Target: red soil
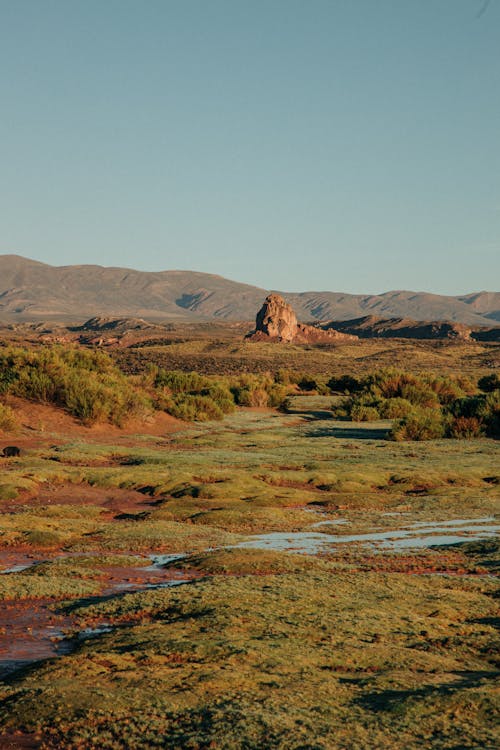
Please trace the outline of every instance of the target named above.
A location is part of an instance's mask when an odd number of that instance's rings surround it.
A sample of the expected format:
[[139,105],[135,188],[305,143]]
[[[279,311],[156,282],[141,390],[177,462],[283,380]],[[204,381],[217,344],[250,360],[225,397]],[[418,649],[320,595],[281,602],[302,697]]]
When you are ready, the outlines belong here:
[[143,420],[137,419],[129,420],[122,428],[106,423],[101,423],[90,426],[86,426],[63,410],[48,404],[33,403],[10,395],[5,402],[13,408],[18,424],[15,430],[7,432],[0,431],[0,439],[26,449],[64,442],[68,439],[83,438],[89,442],[120,444],[126,446],[136,446],[135,435],[146,434],[154,436],[164,436],[184,428],[184,423],[163,412],[157,412]]

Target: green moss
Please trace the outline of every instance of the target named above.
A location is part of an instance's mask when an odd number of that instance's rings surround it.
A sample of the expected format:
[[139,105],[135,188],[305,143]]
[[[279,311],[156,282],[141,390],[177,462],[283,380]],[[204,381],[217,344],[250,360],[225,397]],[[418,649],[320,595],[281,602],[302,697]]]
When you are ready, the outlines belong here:
[[3,726],[22,726],[43,731],[48,748],[148,748],[285,748],[313,747],[338,749],[411,748],[494,747],[494,699],[489,689],[494,631],[486,622],[495,610],[488,583],[389,575],[326,573],[319,562],[316,569],[279,576],[221,577],[175,589],[129,595],[95,605],[71,609],[84,620],[102,618],[128,624],[82,645],[76,652],[20,678],[8,689],[8,700],[0,710]]

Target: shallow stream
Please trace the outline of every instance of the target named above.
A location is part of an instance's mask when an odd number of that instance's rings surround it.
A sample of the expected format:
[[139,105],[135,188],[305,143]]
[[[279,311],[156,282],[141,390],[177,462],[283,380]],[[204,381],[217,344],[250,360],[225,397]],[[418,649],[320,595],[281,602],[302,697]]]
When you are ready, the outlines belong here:
[[[367,548],[392,551],[415,549],[482,539],[498,535],[500,527],[493,516],[473,519],[457,519],[434,522],[417,521],[397,529],[357,534],[331,534],[323,531],[279,532],[256,535],[234,546],[238,548],[272,550],[308,554],[316,554],[331,551],[339,544],[353,543]],[[54,599],[25,599],[6,601],[0,611],[0,679],[32,663],[72,652],[81,641],[109,632],[113,627],[111,623],[102,622],[91,628],[85,628],[75,635],[67,636],[75,625],[70,615],[55,612]],[[154,588],[165,588],[185,583],[193,579],[183,571],[164,567],[168,563],[181,560],[184,555],[160,554],[150,553],[150,566],[111,568],[106,571],[107,579],[100,594],[85,599],[97,602],[111,596]],[[0,574],[7,575],[18,573],[30,567],[48,561],[25,553],[2,552],[0,562],[7,566]],[[343,526],[350,522],[346,519],[337,518],[310,524],[311,529]],[[54,556],[52,560],[76,555],[68,553]]]

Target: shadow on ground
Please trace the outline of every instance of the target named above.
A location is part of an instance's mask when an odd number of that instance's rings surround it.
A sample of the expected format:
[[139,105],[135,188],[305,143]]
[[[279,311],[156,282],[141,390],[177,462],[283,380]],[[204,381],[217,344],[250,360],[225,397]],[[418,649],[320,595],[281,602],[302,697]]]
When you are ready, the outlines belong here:
[[450,695],[462,689],[476,687],[488,680],[492,680],[498,677],[498,671],[457,672],[453,672],[459,678],[452,682],[436,685],[427,685],[411,690],[385,690],[380,692],[367,694],[357,699],[356,703],[360,706],[374,712],[391,711],[400,709],[403,704],[412,699],[419,699],[434,695]]

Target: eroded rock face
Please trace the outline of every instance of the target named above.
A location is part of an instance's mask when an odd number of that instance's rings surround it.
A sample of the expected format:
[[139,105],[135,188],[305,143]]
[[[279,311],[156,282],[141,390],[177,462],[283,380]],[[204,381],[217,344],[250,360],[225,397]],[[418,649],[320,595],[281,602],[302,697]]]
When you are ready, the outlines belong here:
[[256,319],[256,333],[260,332],[274,339],[281,341],[292,341],[296,335],[297,329],[297,319],[292,307],[278,294],[270,294],[266,299],[262,307],[257,314]]
[[357,336],[340,333],[334,329],[324,330],[316,327],[298,323],[294,310],[280,295],[272,292],[266,299],[262,307],[256,315],[256,329],[246,337],[252,340],[268,340],[280,342],[311,343],[332,343],[336,341],[357,340]]

